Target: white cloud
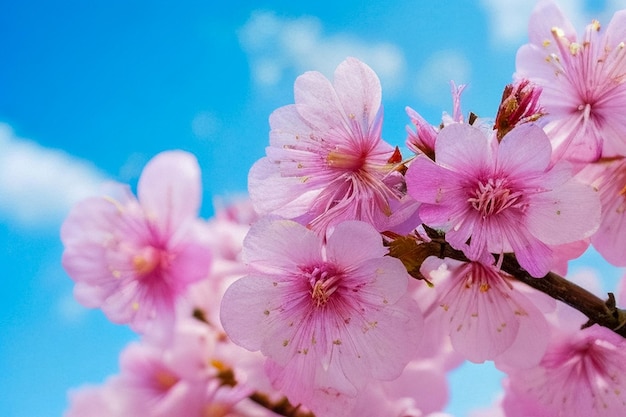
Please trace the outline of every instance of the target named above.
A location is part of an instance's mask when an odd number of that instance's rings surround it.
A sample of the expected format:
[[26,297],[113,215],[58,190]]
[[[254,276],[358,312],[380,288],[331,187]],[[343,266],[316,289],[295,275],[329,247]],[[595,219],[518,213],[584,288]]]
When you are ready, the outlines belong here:
[[28,227],[42,227],[50,225],[58,225],[67,214],[74,203],[88,196],[97,194],[99,187],[106,179],[93,165],[77,159],[62,151],[43,147],[34,142],[15,137],[10,127],[5,124],[0,124],[0,217]]
[[450,90],[450,82],[454,81],[457,85],[466,84],[470,81],[471,73],[471,65],[469,60],[460,51],[450,50],[442,50],[436,52],[428,58],[424,60],[424,66],[417,72],[416,90],[418,97],[423,101],[437,107],[444,108],[450,108],[452,101]]
[[215,136],[219,130],[221,125],[220,121],[217,116],[213,113],[209,111],[202,111],[195,115],[192,121],[192,131],[195,137],[200,140],[205,141],[209,141],[215,138]]
[[[490,24],[491,38],[493,44],[503,47],[517,47],[527,40],[528,21],[537,0],[510,0],[506,1],[498,0],[481,0],[481,4],[487,13]],[[591,21],[592,16],[584,12],[584,0],[562,0],[556,2],[559,6],[567,18],[573,23],[575,28],[580,32],[587,23]]]
[[82,322],[86,317],[89,311],[87,308],[78,303],[71,292],[68,292],[60,297],[57,301],[56,310],[57,315],[67,324],[76,324]]
[[331,78],[336,66],[348,56],[352,56],[358,58],[373,68],[380,78],[385,91],[394,90],[401,85],[406,65],[404,56],[400,48],[393,44],[382,42],[366,42],[347,33],[339,33],[331,35],[325,35],[320,20],[314,17],[286,18],[280,17],[272,12],[255,12],[239,33],[240,43],[249,56],[254,82],[265,87],[273,87],[283,80],[288,70],[292,70],[299,74],[311,70],[317,70]]

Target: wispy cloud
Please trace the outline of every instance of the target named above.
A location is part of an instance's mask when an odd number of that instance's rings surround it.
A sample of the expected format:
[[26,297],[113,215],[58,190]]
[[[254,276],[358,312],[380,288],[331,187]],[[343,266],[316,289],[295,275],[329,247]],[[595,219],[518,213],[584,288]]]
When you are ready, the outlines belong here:
[[292,72],[299,74],[309,70],[317,70],[330,77],[338,64],[348,56],[359,58],[373,68],[380,78],[385,91],[392,91],[401,85],[405,70],[405,59],[401,49],[392,43],[378,42],[367,42],[347,33],[325,34],[320,20],[315,17],[283,18],[272,12],[259,11],[254,13],[240,31],[239,36],[240,42],[249,57],[253,79],[256,84],[265,87],[274,87],[283,80],[285,76],[292,77]]
[[221,122],[217,116],[211,111],[203,111],[196,114],[191,122],[192,132],[197,139],[201,141],[211,141],[216,139],[216,135],[221,127]]
[[[485,10],[489,19],[492,43],[497,46],[502,47],[515,47],[527,41],[528,20],[537,0],[511,0],[507,1],[497,0],[481,0],[481,4]],[[585,10],[585,2],[582,0],[562,0],[556,2],[567,18],[572,22],[580,33],[585,25],[590,22],[592,17],[598,18],[602,18],[602,15],[594,16]],[[612,0],[615,4],[621,0]]]
[[454,50],[442,50],[434,53],[429,58],[424,60],[424,65],[418,70],[416,81],[416,91],[419,98],[423,101],[437,107],[444,108],[449,108],[451,105],[450,82],[454,81],[457,85],[466,84],[470,81],[472,69],[470,62],[462,52]]
[[89,163],[78,159],[62,151],[43,147],[32,141],[22,139],[15,136],[10,126],[0,123],[0,219],[17,222],[21,226],[37,228],[59,224],[74,203],[87,196],[97,194],[100,185],[106,180],[105,176]]

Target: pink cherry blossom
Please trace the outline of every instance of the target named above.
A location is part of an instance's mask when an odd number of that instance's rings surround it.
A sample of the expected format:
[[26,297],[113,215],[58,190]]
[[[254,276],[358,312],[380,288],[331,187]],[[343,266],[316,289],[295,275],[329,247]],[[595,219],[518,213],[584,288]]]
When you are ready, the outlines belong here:
[[546,349],[549,337],[549,328],[543,314],[523,292],[516,288],[510,278],[493,266],[472,262],[466,263],[450,260],[442,260],[430,257],[422,265],[423,273],[431,278],[437,295],[437,304],[426,312],[427,324],[430,316],[437,317],[436,325],[441,326],[450,336],[452,345],[456,351],[472,362],[480,363],[489,360],[504,362],[514,361],[516,366],[532,366],[538,363]]
[[76,389],[70,390],[68,394],[69,400],[69,405],[66,411],[64,412],[63,417],[126,417],[125,410],[125,402],[123,398],[122,393],[118,388],[118,384],[116,378],[110,378],[102,385],[86,385]]
[[611,330],[597,325],[592,326],[554,339],[539,366],[528,369],[510,370],[507,392],[503,402],[504,409],[508,417],[525,417],[530,415],[564,417],[613,417],[623,415],[626,405],[626,340]]
[[596,20],[587,26],[583,36],[579,40],[572,25],[553,2],[544,0],[538,3],[531,16],[529,26],[529,42],[518,50],[516,62],[518,78],[526,78],[543,88],[540,104],[545,108],[549,122],[546,128],[556,150],[555,159],[562,157],[573,160],[595,161],[602,155],[626,154],[626,47],[626,11],[617,12],[605,30]]
[[168,344],[162,345],[146,341],[129,345],[122,353],[120,360],[121,371],[119,377],[119,384],[124,388],[126,403],[125,407],[126,415],[137,415],[159,417],[172,417],[187,416],[192,417],[217,416],[227,416],[234,405],[251,394],[252,389],[240,384],[233,387],[223,383],[219,377],[222,365],[214,356],[216,339],[210,336],[207,328],[199,323],[192,323],[197,325],[178,326]]
[[461,250],[472,260],[483,260],[486,254],[514,252],[521,266],[535,277],[542,277],[552,268],[552,246],[581,240],[589,236],[597,229],[600,218],[599,198],[593,189],[574,180],[569,163],[550,164],[551,150],[549,140],[541,128],[531,124],[524,124],[512,129],[499,143],[493,135],[467,124],[452,124],[442,129],[438,135],[435,146],[436,161],[420,155],[411,164],[406,174],[408,191],[421,204],[419,214],[426,225],[446,231],[446,240],[455,248]]
[[265,219],[253,225],[244,243],[244,259],[251,268],[249,274],[234,283],[224,295],[221,311],[222,323],[229,337],[236,343],[252,351],[260,350],[268,358],[267,369],[276,389],[285,393],[292,403],[302,403],[321,415],[327,415],[329,408],[348,407],[361,388],[371,379],[389,380],[398,376],[416,348],[421,324],[421,315],[406,293],[408,274],[399,260],[387,256],[380,236],[370,225],[356,221],[340,223],[326,240],[294,221]]
[[362,220],[374,225],[382,231],[406,220],[416,209],[406,211],[396,186],[398,175],[386,182],[395,167],[389,162],[399,158],[393,147],[381,139],[383,115],[381,104],[381,85],[376,75],[368,66],[353,58],[348,58],[336,68],[333,85],[319,72],[308,72],[296,79],[295,86],[295,104],[276,109],[270,117],[270,146],[266,149],[267,156],[255,163],[249,173],[249,192],[256,209],[263,215],[272,213],[305,224],[322,233],[328,226],[346,220]]
[[200,203],[200,173],[196,159],[189,153],[175,151],[160,153],[148,163],[139,179],[137,199],[122,185],[115,186],[120,198],[106,197],[89,198],[75,206],[62,226],[61,237],[64,244],[63,265],[70,276],[76,283],[73,294],[84,306],[101,308],[110,320],[117,323],[129,323],[137,330],[141,330],[156,318],[166,319],[173,314],[175,300],[184,293],[189,284],[205,277],[209,271],[211,257],[208,245],[194,228]]

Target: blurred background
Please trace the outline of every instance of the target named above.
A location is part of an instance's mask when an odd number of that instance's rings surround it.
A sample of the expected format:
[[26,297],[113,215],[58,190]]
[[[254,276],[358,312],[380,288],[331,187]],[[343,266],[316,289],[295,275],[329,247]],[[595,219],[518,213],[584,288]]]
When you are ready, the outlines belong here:
[[[66,390],[87,383],[99,383],[118,370],[117,355],[124,345],[136,337],[127,327],[110,324],[99,311],[86,310],[72,299],[72,283],[60,265],[62,249],[58,230],[72,203],[97,192],[102,181],[112,180],[135,185],[144,164],[159,151],[179,148],[196,154],[203,172],[204,195],[203,218],[213,215],[213,198],[245,194],[247,170],[263,153],[268,140],[268,116],[276,108],[293,102],[293,81],[303,71],[318,70],[330,77],[336,65],[348,56],[359,57],[377,72],[383,85],[384,137],[391,144],[403,145],[408,121],[404,108],[410,105],[432,123],[438,125],[443,111],[452,112],[449,81],[469,84],[462,98],[463,111],[493,118],[504,86],[512,79],[516,49],[526,41],[527,22],[534,0],[369,1],[213,0],[168,2],[143,0],[69,1],[20,0],[0,3],[0,284],[0,416],[59,417],[67,405]],[[498,395],[500,377],[490,364],[465,366],[452,375],[449,412],[460,417],[477,408],[489,406]],[[606,24],[615,10],[626,7],[626,1],[561,0],[561,6],[580,31],[594,17]],[[595,253],[588,253],[571,267],[573,271],[603,267]],[[609,289],[623,271],[602,268]]]

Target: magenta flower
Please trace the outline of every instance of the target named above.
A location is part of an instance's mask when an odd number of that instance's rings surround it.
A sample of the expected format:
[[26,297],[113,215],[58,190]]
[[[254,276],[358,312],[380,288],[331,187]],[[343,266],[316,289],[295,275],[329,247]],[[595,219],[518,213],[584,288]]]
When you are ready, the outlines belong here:
[[538,366],[527,369],[514,369],[509,372],[509,384],[503,404],[506,415],[512,417],[541,416],[586,417],[590,416],[605,417],[623,416],[626,405],[626,340],[611,330],[597,325],[592,326],[555,339]]
[[76,282],[74,293],[77,300],[87,307],[100,307],[111,321],[118,323],[129,323],[137,330],[142,330],[148,322],[156,318],[166,319],[173,314],[175,300],[183,294],[189,284],[208,276],[211,258],[209,246],[195,230],[200,200],[200,174],[197,162],[192,155],[182,152],[165,152],[158,155],[147,164],[138,182],[138,200],[125,188],[119,186],[117,190],[122,197],[118,200],[108,197],[96,197],[85,200],[75,206],[62,226],[61,237],[64,244],[63,265],[70,277]]
[[435,144],[436,162],[419,155],[410,166],[406,175],[409,194],[421,203],[419,214],[425,225],[445,231],[448,242],[455,248],[463,251],[468,258],[481,261],[490,253],[498,254],[514,252],[521,266],[535,277],[543,277],[552,267],[552,246],[584,239],[597,229],[600,218],[599,198],[592,188],[573,180],[569,164],[562,162],[550,166],[551,150],[548,138],[538,126],[524,124],[513,129],[499,143],[493,135],[466,124],[452,124],[441,130]]
[[338,224],[324,245],[322,238],[300,224],[287,220],[263,220],[253,225],[244,243],[244,259],[251,267],[250,274],[233,283],[224,296],[221,309],[222,324],[229,337],[236,343],[252,351],[259,350],[268,358],[267,369],[276,389],[286,394],[292,403],[301,403],[317,412],[349,402],[370,379],[390,380],[398,376],[415,351],[421,325],[421,315],[407,294],[408,274],[399,260],[387,256],[380,235],[366,223],[354,221]]
[[[270,146],[266,149],[267,156],[256,162],[249,173],[249,191],[255,207],[260,214],[274,214],[306,224],[322,233],[328,226],[346,220],[362,220],[374,225],[380,230],[388,230],[394,223],[400,223],[416,211],[402,209],[400,192],[395,190],[395,183],[387,184],[386,179],[394,166],[388,162],[395,159],[394,148],[380,138],[383,116],[381,105],[381,85],[376,75],[368,66],[353,58],[348,58],[337,67],[333,85],[319,72],[308,72],[296,79],[295,86],[295,104],[276,109],[270,117]],[[399,212],[397,221],[390,218],[395,211]]]
[[531,15],[529,26],[529,43],[519,48],[516,61],[517,77],[526,78],[542,87],[543,91],[539,104],[545,108],[549,122],[546,129],[556,151],[554,158],[562,157],[573,160],[594,161],[601,156],[626,155],[626,48],[626,11],[617,12],[605,31],[596,20],[588,25],[582,39],[578,40],[575,30],[552,1],[541,1]]

